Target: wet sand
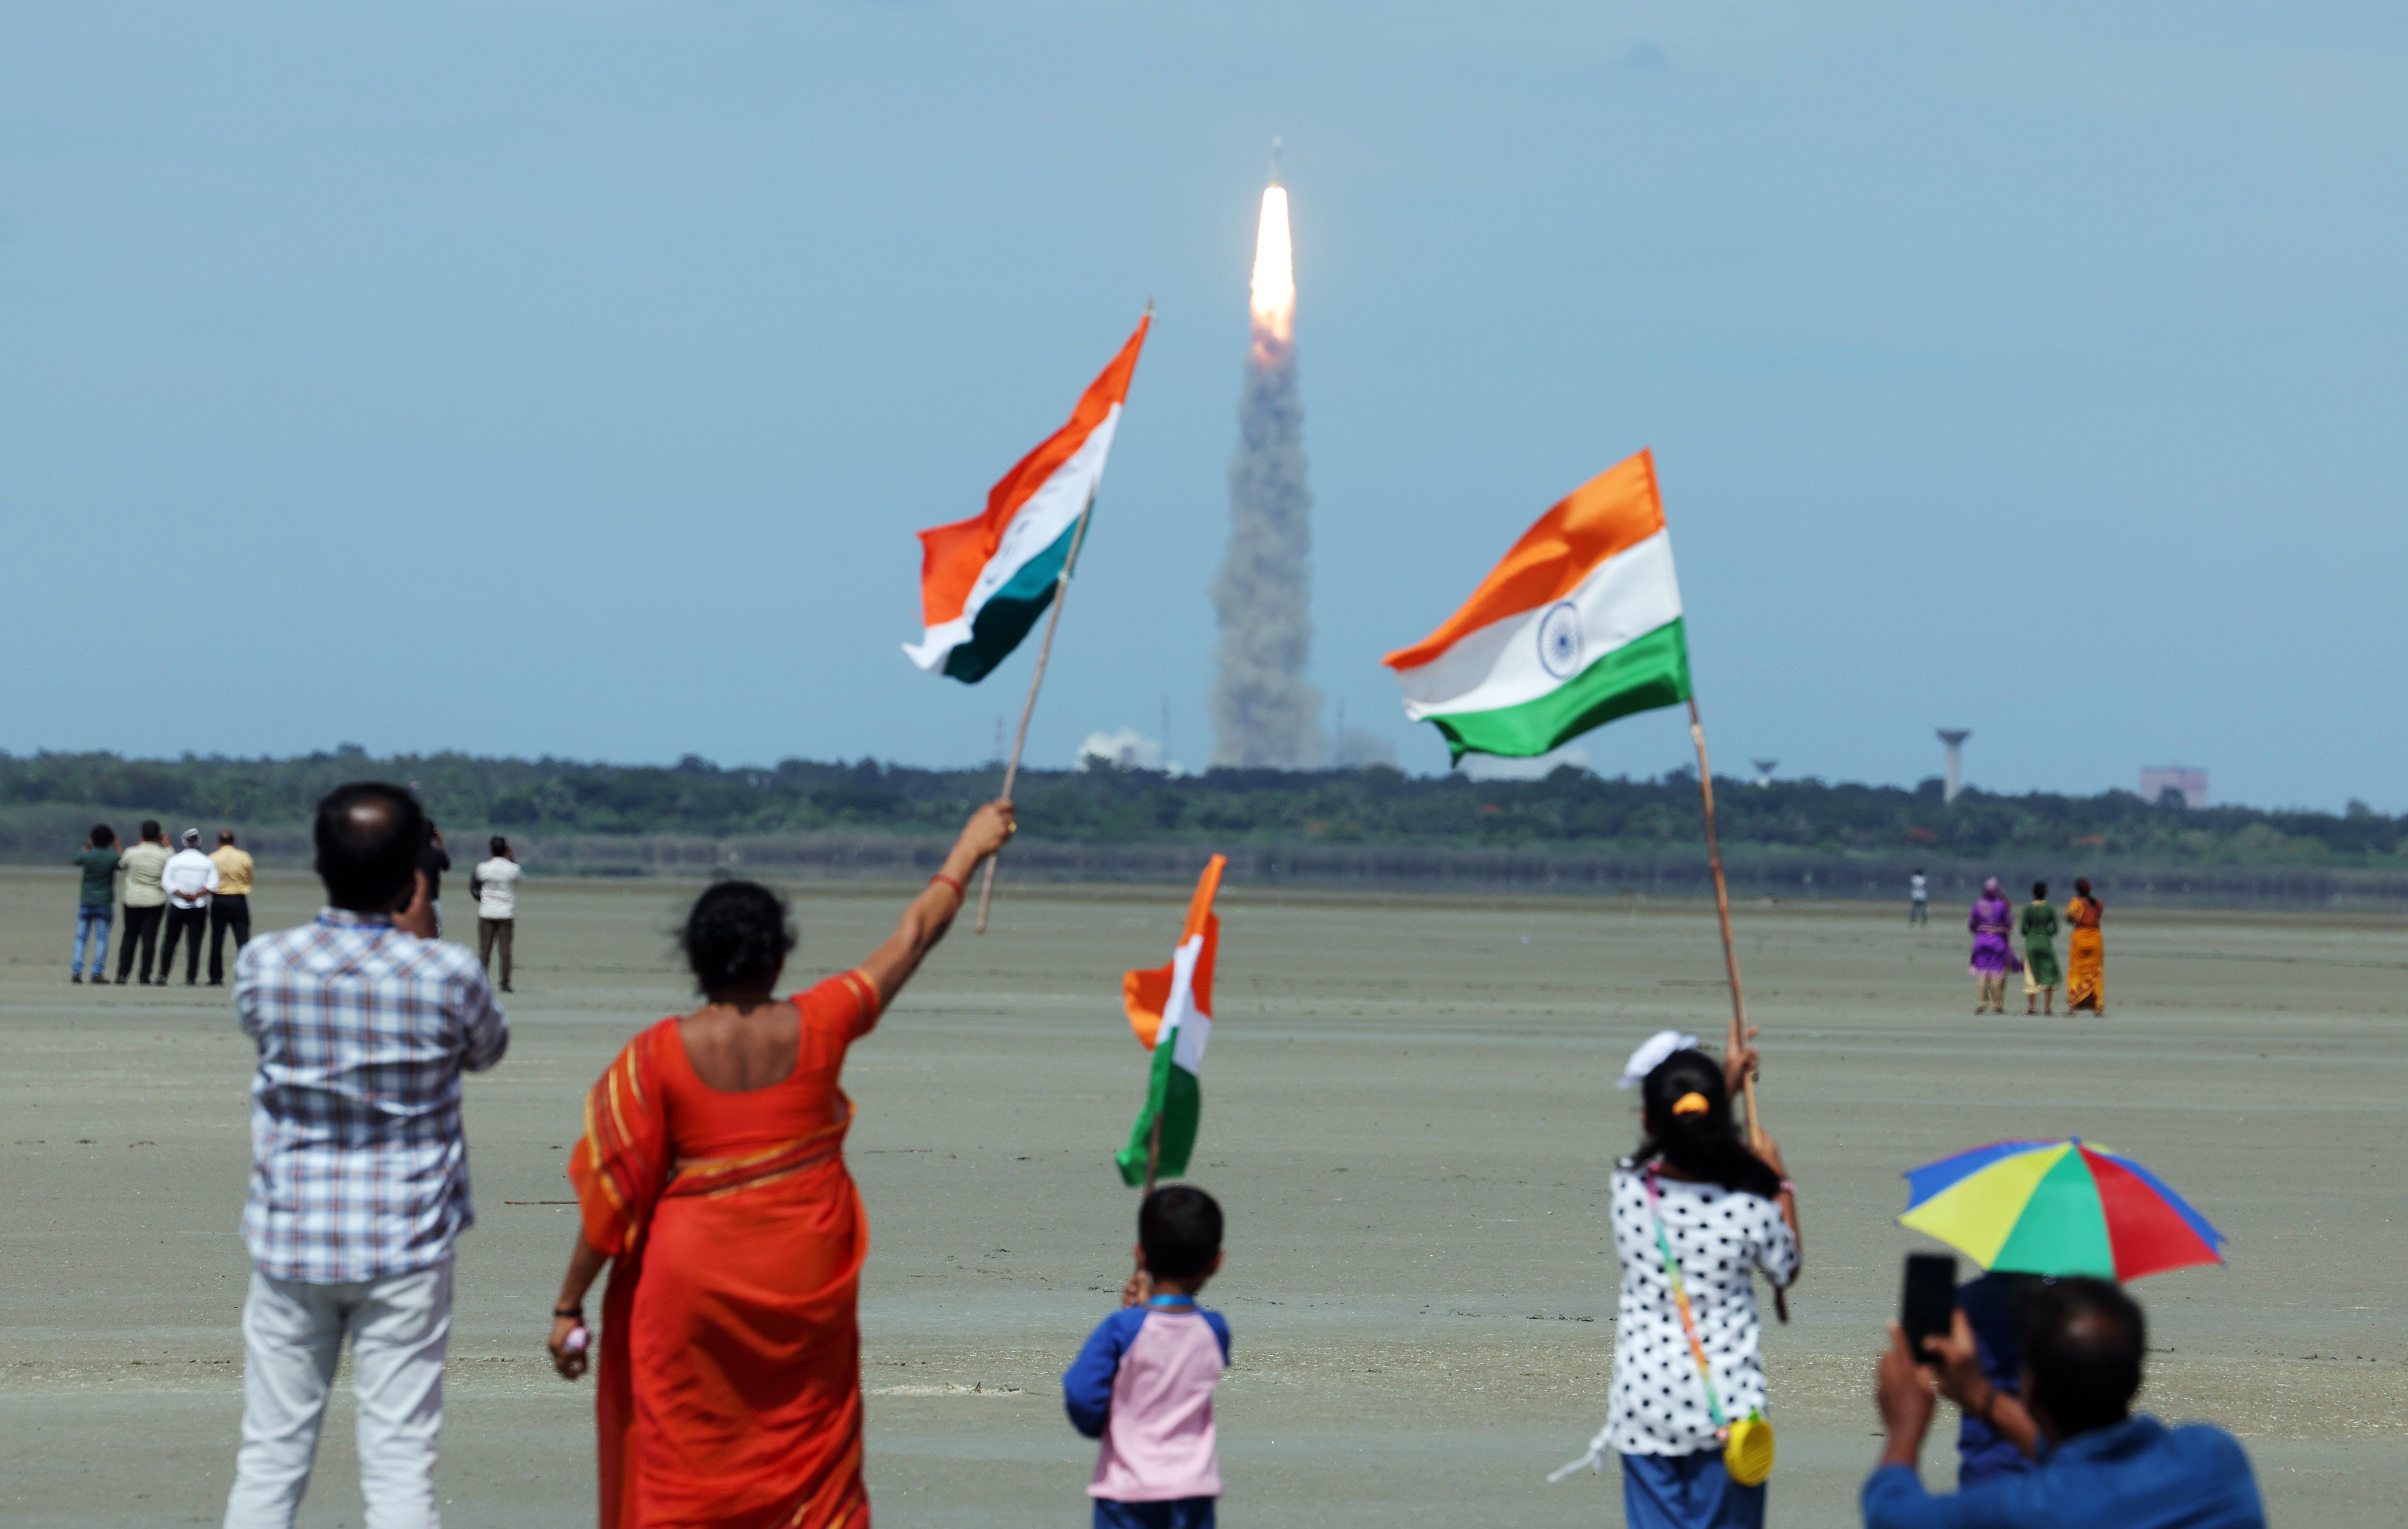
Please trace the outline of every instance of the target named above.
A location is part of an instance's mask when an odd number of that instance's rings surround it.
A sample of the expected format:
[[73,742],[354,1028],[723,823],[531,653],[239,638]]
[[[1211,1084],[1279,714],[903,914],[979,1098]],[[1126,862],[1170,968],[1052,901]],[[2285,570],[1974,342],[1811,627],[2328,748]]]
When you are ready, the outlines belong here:
[[[1543,1483],[1601,1423],[1615,1294],[1602,1175],[1636,1136],[1629,1098],[1611,1086],[1629,1046],[1665,1023],[1718,1035],[1726,1012],[1711,908],[1691,903],[1265,897],[1231,888],[1197,1179],[1228,1208],[1228,1265],[1207,1297],[1230,1318],[1238,1357],[1220,1403],[1229,1523],[1616,1523],[1616,1478]],[[1973,1019],[1961,933],[1908,930],[1901,908],[1792,905],[1740,910],[1742,971],[1769,1048],[1764,1108],[1802,1187],[1809,1264],[1790,1324],[1767,1336],[1780,1450],[1773,1522],[1843,1526],[1877,1446],[1868,1374],[1913,1236],[1895,1225],[1902,1168],[2000,1136],[2080,1134],[2140,1156],[2232,1236],[2229,1268],[2171,1273],[2136,1286],[2153,1319],[2148,1408],[2224,1422],[2247,1443],[2277,1522],[2391,1525],[2408,1491],[2408,1339],[2398,1297],[2408,1095],[2408,922],[2391,919],[2110,914],[2107,1019]],[[956,932],[847,1070],[860,1112],[850,1152],[874,1226],[863,1296],[869,1481],[882,1525],[1082,1523],[1092,1450],[1062,1420],[1056,1378],[1125,1274],[1135,1205],[1108,1165],[1138,1104],[1142,1061],[1117,1009],[1117,973],[1166,960],[1183,891],[1015,889],[1008,879],[988,937]],[[217,1522],[238,1422],[249,1050],[222,992],[66,985],[74,875],[0,871],[0,1101],[8,1215],[0,1241],[1,1520],[28,1526]],[[523,892],[511,1054],[467,1091],[479,1225],[463,1238],[440,1489],[453,1526],[592,1522],[591,1390],[558,1381],[539,1349],[574,1222],[561,1169],[588,1082],[634,1030],[685,1003],[667,933],[692,885],[533,881]],[[800,974],[849,965],[891,926],[900,891],[802,893]],[[303,1523],[359,1523],[349,1404],[337,1402]],[[305,918],[314,887],[272,878],[255,899],[263,929]],[[1935,1485],[1954,1475],[1946,1408],[1925,1462]]]

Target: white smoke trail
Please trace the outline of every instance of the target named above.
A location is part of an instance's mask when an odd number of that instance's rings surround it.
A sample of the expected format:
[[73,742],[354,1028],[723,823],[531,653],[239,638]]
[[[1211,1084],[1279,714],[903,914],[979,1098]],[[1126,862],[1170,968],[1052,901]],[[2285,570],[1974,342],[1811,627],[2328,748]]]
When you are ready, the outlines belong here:
[[1252,339],[1239,412],[1240,442],[1230,468],[1232,530],[1226,556],[1211,588],[1222,635],[1210,706],[1217,734],[1211,762],[1216,765],[1298,768],[1320,764],[1327,749],[1317,722],[1323,696],[1304,680],[1313,634],[1310,615],[1311,500],[1301,437],[1303,418],[1293,344],[1294,288],[1285,191],[1276,183],[1265,190],[1251,293]]

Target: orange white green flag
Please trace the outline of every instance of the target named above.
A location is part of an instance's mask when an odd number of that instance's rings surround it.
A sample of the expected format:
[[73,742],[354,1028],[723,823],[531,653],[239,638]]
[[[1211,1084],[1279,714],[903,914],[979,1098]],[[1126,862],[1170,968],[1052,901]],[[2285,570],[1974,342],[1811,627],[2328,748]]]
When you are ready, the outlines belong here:
[[1422,642],[1384,656],[1405,693],[1407,716],[1434,723],[1447,738],[1454,761],[1471,751],[1513,757],[1543,754],[1584,732],[1626,714],[1685,702],[1691,692],[1681,601],[1651,454],[1643,450],[1590,480],[1544,514],[1493,569],[1463,607]]
[[1211,992],[1220,922],[1212,908],[1226,858],[1215,853],[1199,877],[1171,963],[1166,966],[1127,971],[1123,983],[1124,1007],[1139,1041],[1153,1052],[1146,1100],[1116,1161],[1125,1183],[1135,1187],[1147,1181],[1150,1160],[1154,1175],[1171,1178],[1186,1171],[1200,1119],[1200,1066],[1211,1029]]
[[921,668],[975,684],[1012,651],[1054,601],[1068,570],[1080,524],[1098,490],[1125,399],[1150,325],[1150,311],[1114,358],[1083,393],[1068,422],[1025,455],[991,489],[984,511],[968,519],[922,531],[924,636],[919,644],[903,644],[905,653]]

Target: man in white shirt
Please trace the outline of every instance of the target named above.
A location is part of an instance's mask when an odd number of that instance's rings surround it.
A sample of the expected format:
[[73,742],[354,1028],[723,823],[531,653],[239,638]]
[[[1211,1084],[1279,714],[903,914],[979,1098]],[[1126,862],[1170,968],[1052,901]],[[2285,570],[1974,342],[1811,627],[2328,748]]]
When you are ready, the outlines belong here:
[[1922,868],[1917,866],[1910,878],[1910,926],[1928,925],[1928,879]]
[[161,885],[168,895],[165,943],[160,968],[160,982],[165,985],[171,972],[179,937],[189,936],[187,986],[197,985],[204,936],[208,926],[210,896],[221,885],[221,873],[217,864],[200,850],[200,830],[192,827],[182,835],[182,848],[166,862],[160,874]]
[[492,956],[497,943],[500,950],[499,991],[510,993],[516,886],[523,872],[514,860],[507,838],[496,835],[490,839],[491,858],[476,866],[471,874],[470,892],[479,907],[480,958],[490,975],[493,971]]

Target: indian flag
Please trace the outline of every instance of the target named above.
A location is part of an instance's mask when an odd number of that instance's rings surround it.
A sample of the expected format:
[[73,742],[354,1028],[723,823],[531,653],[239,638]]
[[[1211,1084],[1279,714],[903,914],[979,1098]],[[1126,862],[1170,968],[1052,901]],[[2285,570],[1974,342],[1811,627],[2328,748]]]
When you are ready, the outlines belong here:
[[1212,907],[1226,859],[1215,853],[1204,868],[1191,900],[1181,939],[1168,966],[1125,972],[1123,986],[1124,1007],[1139,1040],[1153,1052],[1148,1094],[1125,1146],[1115,1158],[1125,1183],[1139,1187],[1154,1176],[1174,1177],[1186,1171],[1200,1117],[1199,1068],[1211,1030],[1211,991],[1219,925]]
[[1434,723],[1447,738],[1455,761],[1469,751],[1509,756],[1537,756],[1598,725],[1627,714],[1682,703],[1692,694],[1680,597],[1651,454],[1643,451],[1588,481],[1540,519],[1449,620],[1422,642],[1384,656],[1406,693],[1406,715]]
[[1131,379],[1150,325],[1150,313],[1081,399],[1068,422],[1028,453],[990,491],[985,512],[964,521],[922,531],[924,638],[903,650],[920,667],[974,684],[1010,653],[1051,604],[1068,572],[1079,527],[1098,489]]

